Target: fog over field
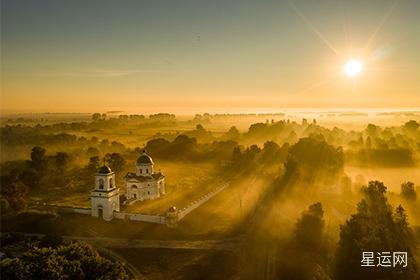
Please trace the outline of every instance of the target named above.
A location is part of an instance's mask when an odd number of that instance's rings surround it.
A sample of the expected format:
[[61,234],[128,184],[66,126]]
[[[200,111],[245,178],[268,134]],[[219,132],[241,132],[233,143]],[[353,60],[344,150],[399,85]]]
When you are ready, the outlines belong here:
[[[289,277],[298,270],[296,261],[303,258],[300,279],[307,279],[314,273],[345,279],[343,270],[356,266],[361,276],[366,273],[358,264],[363,249],[373,246],[382,250],[395,248],[409,251],[411,266],[406,275],[417,275],[418,243],[420,231],[419,194],[420,176],[420,112],[306,112],[290,111],[276,114],[197,114],[193,116],[178,116],[167,113],[149,115],[116,113],[72,114],[29,114],[3,116],[1,131],[2,229],[7,232],[32,232],[57,236],[79,236],[129,239],[123,243],[131,249],[124,250],[117,246],[113,252],[129,261],[139,273],[158,279],[169,279],[176,275],[188,278],[212,270],[217,275],[229,275],[234,278],[255,279],[263,272],[266,278]],[[94,176],[103,163],[115,171],[115,181],[120,190],[121,212],[165,216],[169,208],[186,209],[224,184],[229,186],[181,219],[175,227],[123,220],[103,221],[87,216],[62,212],[67,207],[91,209],[90,191],[94,188]],[[144,149],[153,158],[155,171],[166,176],[166,194],[160,198],[127,204],[125,175],[135,170],[136,162]],[[389,240],[366,240],[362,247],[348,246],[357,239],[376,236],[376,227],[384,227],[384,221],[376,217],[383,217],[390,225]],[[167,240],[166,250],[147,245],[147,253],[155,256],[148,262],[139,261],[146,251],[136,245],[139,240]],[[352,232],[359,215],[365,215],[367,220],[363,234]],[[185,264],[168,265],[182,255]],[[160,255],[165,256],[167,269],[160,268]],[[341,262],[348,254],[356,254],[350,263]],[[208,251],[208,245],[218,241],[217,249]],[[15,237],[7,237],[5,243],[16,244]],[[189,252],[190,246],[197,246],[204,251]],[[374,270],[371,275],[382,275],[382,270]],[[398,228],[402,218],[405,224],[403,229]],[[399,230],[407,231],[407,236],[398,234]]]

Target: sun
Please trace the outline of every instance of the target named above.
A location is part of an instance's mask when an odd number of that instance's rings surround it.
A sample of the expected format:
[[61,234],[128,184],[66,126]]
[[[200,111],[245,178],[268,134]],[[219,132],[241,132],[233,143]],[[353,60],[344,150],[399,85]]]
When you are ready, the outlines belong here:
[[353,77],[357,76],[362,72],[363,68],[363,64],[360,60],[354,59],[349,59],[345,64],[343,69],[345,74],[348,76]]

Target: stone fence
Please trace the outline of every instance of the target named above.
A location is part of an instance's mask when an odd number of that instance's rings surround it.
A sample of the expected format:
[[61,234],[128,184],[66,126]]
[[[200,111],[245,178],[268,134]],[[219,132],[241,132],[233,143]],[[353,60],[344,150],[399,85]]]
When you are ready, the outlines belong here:
[[138,213],[115,212],[114,214],[114,218],[119,219],[123,219],[133,221],[140,221],[145,222],[162,224],[166,224],[166,220],[165,216],[159,215],[150,215]]
[[[165,224],[165,216],[161,215],[151,215],[138,213],[114,212],[114,218],[127,220],[134,221],[139,221],[152,223]],[[40,205],[36,209],[50,211],[55,211],[59,213],[74,213],[78,214],[91,215],[91,208],[81,207],[75,207],[63,206],[52,204],[46,204]]]
[[90,215],[91,213],[91,208],[85,207],[80,207],[64,206],[56,204],[36,203],[32,205],[29,207],[35,209],[49,212],[68,213],[73,213]]
[[91,208],[82,208],[64,207],[58,207],[55,209],[59,212],[64,213],[75,213],[80,214],[91,215]]
[[229,186],[229,184],[228,183],[224,183],[212,191],[204,195],[198,199],[189,204],[189,205],[178,211],[178,221],[180,220],[190,213],[190,212],[199,207],[206,202]]
[[[172,213],[168,212],[162,215],[151,215],[139,213],[114,212],[114,218],[118,219],[122,219],[132,221],[136,221],[153,223],[162,224],[173,225],[177,222],[182,219],[191,212],[195,209],[199,207],[206,202],[229,186],[229,183],[224,183],[210,192],[204,195],[196,200],[192,202],[182,209],[176,210]],[[52,204],[41,204],[37,203],[35,208],[42,210],[51,211],[55,211],[63,213],[74,213],[87,215],[91,215],[91,208],[81,207],[71,207]]]
[[[166,223],[165,216],[159,215],[151,215],[139,213],[114,212],[114,218],[128,220],[133,221],[137,221],[153,223],[164,224]],[[44,205],[36,208],[49,211],[55,211],[59,213],[74,213],[78,214],[91,215],[91,208],[72,207],[56,205],[52,204]]]

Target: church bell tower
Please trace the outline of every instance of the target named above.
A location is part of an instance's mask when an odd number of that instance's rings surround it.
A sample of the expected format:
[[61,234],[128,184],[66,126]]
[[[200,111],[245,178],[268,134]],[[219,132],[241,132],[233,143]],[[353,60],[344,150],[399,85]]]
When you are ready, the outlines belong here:
[[95,186],[91,194],[91,216],[102,218],[107,221],[112,220],[114,216],[114,212],[118,212],[120,210],[119,195],[119,188],[116,187],[115,180],[115,174],[107,165],[103,165],[98,171],[95,175]]

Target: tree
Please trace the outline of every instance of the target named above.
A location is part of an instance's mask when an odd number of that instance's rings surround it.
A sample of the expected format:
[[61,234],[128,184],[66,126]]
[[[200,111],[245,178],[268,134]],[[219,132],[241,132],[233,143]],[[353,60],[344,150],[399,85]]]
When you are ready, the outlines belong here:
[[309,206],[308,210],[304,211],[302,215],[298,221],[297,221],[294,233],[294,237],[298,245],[306,250],[316,250],[320,248],[323,240],[323,235],[324,223],[323,216],[324,210],[323,212],[322,204],[319,202]]
[[[418,279],[418,274],[417,265],[412,255],[415,245],[412,236],[412,231],[408,224],[405,212],[401,206],[397,208],[394,215],[391,205],[388,202],[386,196],[386,187],[382,182],[376,181],[369,181],[368,186],[362,187],[363,199],[358,203],[356,215],[354,214],[341,226],[340,237],[336,252],[335,275],[335,279]],[[409,260],[406,267],[395,267],[391,270],[384,269],[380,267],[371,267],[367,269],[360,264],[363,252],[407,252]]]
[[240,133],[238,129],[234,126],[232,126],[225,134],[223,137],[223,138],[232,140],[236,140],[239,139],[240,135]]
[[12,210],[17,211],[22,210],[25,206],[26,205],[25,200],[28,190],[27,186],[20,181],[16,181],[3,185],[2,183],[1,192],[2,196],[6,198],[8,205]]
[[296,223],[292,238],[290,242],[286,242],[284,245],[280,244],[280,252],[276,269],[277,271],[276,279],[330,279],[328,269],[328,248],[325,241],[324,234],[324,225],[322,204],[318,202],[309,206],[307,210],[303,212],[301,216]]
[[89,171],[89,173],[93,173],[97,171],[100,165],[100,160],[99,156],[94,156],[89,158],[89,162],[87,166],[87,168]]
[[126,148],[122,143],[116,141],[112,141],[111,144],[111,149],[114,151],[124,152]]
[[198,139],[189,137],[186,135],[181,134],[174,139],[171,144],[171,151],[174,156],[178,156],[180,155],[184,156],[192,152],[193,152],[197,145],[197,140]]
[[255,123],[250,126],[248,130],[248,135],[253,136],[262,136],[267,132],[266,129],[268,126],[267,124],[263,123]]
[[30,163],[33,168],[39,172],[41,172],[45,170],[46,166],[46,161],[45,156],[46,150],[43,148],[39,146],[35,146],[37,147],[32,148],[31,155],[31,161]]
[[373,137],[376,136],[380,129],[379,127],[373,124],[371,124],[369,123],[366,128],[366,132],[369,136]]
[[149,115],[149,119],[155,121],[175,121],[176,119],[174,114],[164,113],[159,113],[155,114]]
[[67,170],[69,162],[70,162],[70,157],[68,153],[64,152],[57,152],[55,156],[55,163],[57,172],[61,174],[65,172]]
[[26,252],[22,256],[12,259],[3,259],[0,263],[2,278],[7,279],[52,279],[50,280],[60,279],[129,279],[125,268],[121,263],[111,261],[101,256],[92,246],[79,242],[75,242],[67,245],[60,246],[57,248],[39,248],[35,247]]
[[95,156],[99,155],[99,150],[97,148],[93,147],[89,147],[86,152],[87,155],[93,157],[91,156]]
[[242,154],[239,146],[235,146],[237,147],[234,147],[232,154],[232,161],[235,163],[239,162],[241,160]]
[[168,140],[161,138],[155,138],[157,139],[153,139],[147,142],[146,147],[147,151],[154,155],[159,155],[164,156],[168,154],[166,153],[169,153],[170,144],[171,144]]
[[413,132],[417,130],[419,128],[420,124],[414,120],[409,120],[411,121],[406,122],[403,127],[409,131]]
[[[312,137],[301,138],[300,140],[289,149],[289,155],[286,161],[285,166],[286,172],[285,177],[289,178],[299,178],[306,181],[321,182],[317,178],[321,177],[325,180],[332,180],[342,169],[344,165],[344,153],[341,147],[337,148],[328,144],[325,140]],[[287,174],[291,172],[294,172],[300,175]],[[288,161],[291,161],[289,165]]]
[[262,152],[262,156],[263,160],[270,162],[270,161],[274,161],[278,159],[278,153],[280,149],[280,146],[276,143],[273,141],[266,141],[264,144]]
[[92,114],[92,119],[93,121],[97,121],[101,119],[101,114],[99,113],[96,113]]
[[259,145],[254,144],[252,145],[251,146],[247,148],[245,152],[250,159],[254,159],[261,151],[261,149],[257,146]]
[[369,135],[366,140],[366,147],[367,149],[371,149],[372,147],[372,143],[371,138]]
[[205,131],[205,129],[202,124],[197,124],[196,126],[196,130],[199,131]]
[[33,168],[27,168],[23,170],[19,177],[22,182],[27,186],[28,186],[30,190],[35,190],[39,189],[40,185],[41,177],[39,173]]
[[417,196],[414,186],[414,183],[412,182],[407,181],[401,185],[401,196],[407,200],[416,200],[416,196]]
[[111,170],[115,172],[119,172],[122,171],[123,168],[126,163],[125,159],[118,153],[109,153],[107,154],[106,154],[104,159],[105,161],[111,169]]
[[29,279],[29,267],[22,262],[19,258],[15,258],[13,259],[5,259],[0,262],[1,274],[2,279],[13,280],[24,280]]
[[413,233],[409,225],[407,218],[408,218],[404,208],[400,205],[396,208],[394,215],[395,221],[395,226],[397,233],[397,234],[400,238],[400,240],[404,243],[403,245],[404,247],[408,247],[415,242]]

